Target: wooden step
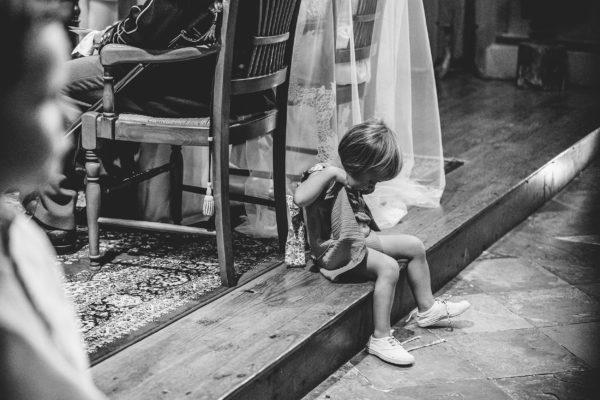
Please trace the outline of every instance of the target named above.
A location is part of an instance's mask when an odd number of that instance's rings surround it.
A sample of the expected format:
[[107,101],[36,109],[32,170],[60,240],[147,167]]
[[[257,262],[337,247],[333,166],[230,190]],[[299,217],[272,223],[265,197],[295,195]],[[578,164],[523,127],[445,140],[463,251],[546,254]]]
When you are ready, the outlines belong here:
[[[94,366],[92,370],[97,385],[112,399],[296,399],[302,397],[363,347],[372,329],[371,297],[372,283],[334,284],[304,269],[290,269],[281,265]],[[440,288],[494,241],[521,221],[558,191],[592,159],[600,154],[600,96],[595,92],[577,91],[566,94],[523,92],[507,82],[487,82],[467,77],[460,77],[443,83],[440,92],[440,108],[446,155],[464,160],[465,164],[447,176],[447,186],[440,209],[412,209],[400,224],[383,234],[406,232],[420,236],[427,245],[434,290]],[[415,306],[404,279],[398,290],[392,320],[397,320]]]

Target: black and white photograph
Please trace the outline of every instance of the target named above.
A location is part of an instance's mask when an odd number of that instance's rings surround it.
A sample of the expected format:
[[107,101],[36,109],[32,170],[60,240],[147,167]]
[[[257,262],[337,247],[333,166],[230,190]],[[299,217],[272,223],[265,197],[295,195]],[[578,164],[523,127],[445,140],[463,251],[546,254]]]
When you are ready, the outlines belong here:
[[0,0],[0,131],[0,400],[595,400],[600,399],[600,0]]

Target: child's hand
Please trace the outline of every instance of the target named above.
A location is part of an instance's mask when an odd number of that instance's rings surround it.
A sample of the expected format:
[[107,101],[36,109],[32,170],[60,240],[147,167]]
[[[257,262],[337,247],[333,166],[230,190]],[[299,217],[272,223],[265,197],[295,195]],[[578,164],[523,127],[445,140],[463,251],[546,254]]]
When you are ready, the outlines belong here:
[[73,55],[78,54],[82,56],[89,56],[93,54],[97,49],[102,37],[104,31],[92,30],[86,29],[82,29],[76,28],[78,29],[70,29],[79,35],[85,34],[80,40],[76,47],[73,49],[72,53]]

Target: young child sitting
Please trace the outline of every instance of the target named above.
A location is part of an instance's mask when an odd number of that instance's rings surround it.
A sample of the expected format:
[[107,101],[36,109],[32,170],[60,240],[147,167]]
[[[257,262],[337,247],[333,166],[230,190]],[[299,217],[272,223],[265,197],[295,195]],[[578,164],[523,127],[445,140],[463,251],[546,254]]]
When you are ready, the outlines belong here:
[[342,168],[332,165],[318,164],[305,172],[302,182],[295,191],[294,200],[297,205],[305,208],[307,236],[315,264],[323,275],[333,281],[342,281],[349,278],[364,277],[375,281],[373,300],[374,332],[369,339],[367,351],[387,362],[399,365],[412,365],[415,358],[405,350],[391,332],[390,315],[400,271],[397,259],[408,258],[408,282],[415,297],[418,309],[416,314],[417,326],[428,327],[448,318],[459,315],[471,306],[466,300],[456,303],[433,298],[429,271],[424,244],[415,236],[403,234],[393,235],[378,235],[374,232],[379,230],[362,196],[373,192],[377,182],[391,180],[399,174],[402,167],[402,157],[394,135],[382,121],[373,119],[355,126],[339,141],[338,152]]

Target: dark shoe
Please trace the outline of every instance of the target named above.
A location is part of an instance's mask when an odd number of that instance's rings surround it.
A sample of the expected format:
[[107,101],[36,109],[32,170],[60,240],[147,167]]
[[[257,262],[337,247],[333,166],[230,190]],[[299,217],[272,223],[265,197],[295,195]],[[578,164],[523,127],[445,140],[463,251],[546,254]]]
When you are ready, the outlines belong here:
[[43,229],[55,250],[58,254],[62,254],[66,253],[71,252],[75,249],[76,245],[77,234],[75,229],[71,230],[64,230],[49,226],[40,221],[36,218],[32,216],[32,220],[39,226]]

